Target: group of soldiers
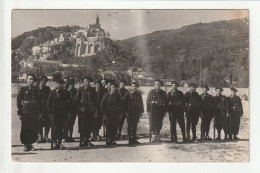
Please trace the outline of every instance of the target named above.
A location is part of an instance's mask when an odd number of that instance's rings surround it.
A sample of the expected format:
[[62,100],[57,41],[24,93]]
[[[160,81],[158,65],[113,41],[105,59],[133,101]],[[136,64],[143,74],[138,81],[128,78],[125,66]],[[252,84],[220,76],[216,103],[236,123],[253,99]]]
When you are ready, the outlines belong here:
[[[162,120],[168,111],[169,115],[171,136],[171,142],[177,142],[177,136],[176,125],[179,124],[184,142],[198,141],[196,133],[196,129],[199,119],[201,119],[201,132],[200,141],[208,141],[212,140],[209,136],[210,125],[213,118],[214,118],[214,140],[215,138],[215,127],[217,130],[217,136],[216,140],[221,140],[221,130],[224,129],[224,133],[225,135],[224,140],[240,139],[237,136],[239,131],[240,119],[243,115],[243,109],[240,97],[235,94],[239,91],[232,86],[230,89],[232,93],[230,97],[222,96],[223,89],[220,87],[216,87],[216,96],[214,97],[208,93],[209,89],[207,85],[202,86],[203,93],[200,96],[196,91],[197,85],[192,83],[189,86],[189,91],[184,94],[178,88],[179,84],[175,81],[171,82],[172,89],[166,95],[166,92],[160,88],[164,84],[159,80],[155,80],[155,88],[149,92],[147,99],[147,111],[151,121],[150,120],[152,138],[152,142],[160,141],[159,135],[162,127]],[[190,128],[192,131],[192,139],[190,133]],[[184,128],[186,123],[186,129]]]
[[[32,144],[36,142],[51,142],[51,149],[62,149],[66,147],[61,143],[63,139],[67,142],[75,142],[72,136],[76,118],[78,115],[78,131],[80,135],[79,147],[89,147],[94,145],[89,141],[101,139],[99,132],[103,125],[106,141],[106,145],[116,145],[116,139],[122,138],[122,130],[124,122],[127,118],[128,125],[127,129],[128,135],[128,141],[130,145],[140,143],[137,139],[137,127],[140,119],[144,112],[142,93],[138,90],[139,86],[138,82],[132,82],[130,90],[126,89],[124,80],[119,81],[119,89],[116,82],[112,81],[108,81],[104,79],[95,83],[95,87],[91,86],[92,79],[88,77],[83,78],[83,86],[75,89],[75,80],[67,77],[56,79],[57,86],[52,90],[46,84],[48,80],[47,76],[42,76],[38,79],[32,74],[27,74],[27,86],[20,88],[17,98],[17,113],[21,121],[21,129],[20,138],[25,151],[35,150]],[[155,88],[150,91],[146,101],[149,118],[150,128],[150,142],[160,142],[160,132],[162,128],[162,122],[167,112],[169,114],[171,137],[171,142],[177,142],[177,136],[176,125],[178,121],[182,134],[183,142],[197,141],[196,130],[196,126],[201,117],[201,134],[200,141],[210,141],[209,132],[211,120],[214,118],[214,133],[216,127],[218,135],[217,140],[221,140],[221,130],[224,129],[225,139],[237,139],[239,129],[240,119],[243,114],[243,110],[240,98],[236,94],[237,90],[231,87],[232,95],[226,98],[222,93],[223,89],[216,86],[216,96],[214,97],[207,93],[209,89],[206,85],[202,86],[203,92],[200,96],[196,91],[197,86],[194,84],[190,84],[190,90],[184,94],[178,88],[179,84],[174,81],[171,83],[172,89],[167,93],[160,88],[163,84],[162,80],[156,79],[154,83]],[[51,128],[51,139],[47,138]],[[190,135],[190,127],[192,130],[192,139]]]

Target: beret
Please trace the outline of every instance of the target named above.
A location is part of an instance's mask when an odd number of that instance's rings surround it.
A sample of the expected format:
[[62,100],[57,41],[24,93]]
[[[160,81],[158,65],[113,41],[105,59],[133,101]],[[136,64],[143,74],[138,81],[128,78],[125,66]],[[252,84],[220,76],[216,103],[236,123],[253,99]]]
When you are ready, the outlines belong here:
[[220,89],[222,92],[223,90],[224,89],[220,87],[216,87],[215,90]]
[[175,84],[176,86],[180,86],[179,85],[176,81],[172,81],[171,84],[171,85]]
[[159,79],[157,79],[153,82],[157,82],[156,81],[160,83],[161,85],[162,86],[163,86],[163,82]]

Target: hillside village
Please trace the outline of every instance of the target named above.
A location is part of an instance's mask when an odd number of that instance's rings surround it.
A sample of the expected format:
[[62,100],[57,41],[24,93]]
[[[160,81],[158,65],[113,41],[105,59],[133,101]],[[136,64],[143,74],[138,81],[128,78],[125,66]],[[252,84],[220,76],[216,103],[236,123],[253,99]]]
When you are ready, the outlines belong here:
[[[102,28],[99,16],[97,15],[95,24],[89,24],[88,27],[68,26],[55,28],[53,27],[40,28],[37,30],[25,33],[17,37],[12,39],[12,60],[13,80],[17,79],[16,74],[20,75],[19,79],[23,79],[26,73],[32,71],[38,75],[45,74],[51,78],[53,73],[60,73],[63,75],[72,75],[78,80],[86,74],[98,79],[103,77],[115,79],[125,78],[129,81],[134,79],[139,81],[144,85],[149,85],[156,78],[162,78],[166,83],[174,79],[180,81],[183,85],[191,81],[200,84],[202,80],[211,85],[220,85],[227,86],[231,84],[240,86],[247,87],[249,78],[248,77],[249,70],[248,53],[249,38],[248,33],[248,20],[244,19],[206,23],[199,23],[172,30],[159,31],[123,40],[119,40],[115,41],[110,39],[110,33]],[[20,71],[16,71],[17,67],[19,67]],[[220,62],[218,63],[209,63],[211,62]]]

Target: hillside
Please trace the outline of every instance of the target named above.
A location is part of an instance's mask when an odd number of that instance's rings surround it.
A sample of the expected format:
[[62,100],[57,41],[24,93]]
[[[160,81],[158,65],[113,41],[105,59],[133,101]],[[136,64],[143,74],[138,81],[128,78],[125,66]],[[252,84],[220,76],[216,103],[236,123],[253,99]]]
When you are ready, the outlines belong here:
[[118,44],[129,51],[130,51],[140,59],[136,60],[145,68],[149,71],[160,73],[165,73],[170,78],[174,78],[178,80],[189,80],[198,81],[200,78],[200,61],[203,57],[204,80],[211,85],[224,85],[223,79],[228,76],[229,68],[231,68],[233,77],[233,81],[237,81],[237,85],[241,87],[247,87],[249,79],[249,61],[248,53],[249,39],[249,30],[247,22],[244,18],[239,20],[221,21],[209,23],[200,23],[182,27],[178,29],[158,31],[148,34],[119,41]]
[[[132,66],[144,68],[148,72],[156,74],[165,74],[166,78],[174,79],[179,81],[183,80],[195,82],[199,84],[202,78],[201,71],[202,63],[203,65],[203,76],[204,82],[211,86],[228,86],[228,82],[223,79],[232,77],[238,87],[248,87],[249,83],[249,32],[248,21],[245,19],[236,19],[238,20],[222,21],[207,23],[199,23],[182,27],[178,29],[156,31],[152,33],[139,36],[123,40],[115,41],[108,39],[106,42],[106,48],[102,51],[93,56],[85,58],[74,57],[75,40],[69,40],[52,47],[49,60],[59,60],[65,63],[72,63],[81,64],[86,62],[94,66],[118,70],[125,70]],[[19,36],[12,39],[12,50],[19,50],[23,55],[20,59],[28,58],[32,53],[32,46],[37,45],[44,42],[58,37],[60,33],[73,32],[81,28],[78,26],[64,26],[62,27],[47,27],[23,33]],[[14,70],[19,70],[15,64],[20,60],[12,59],[12,65]],[[111,64],[114,61],[118,63]]]

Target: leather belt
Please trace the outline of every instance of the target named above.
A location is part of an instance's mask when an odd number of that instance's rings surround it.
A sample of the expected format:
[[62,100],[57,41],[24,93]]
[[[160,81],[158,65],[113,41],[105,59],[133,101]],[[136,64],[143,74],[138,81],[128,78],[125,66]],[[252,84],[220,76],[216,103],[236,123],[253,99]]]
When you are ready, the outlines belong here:
[[157,101],[152,101],[149,103],[154,104],[156,104],[162,106],[166,105],[161,102]]

